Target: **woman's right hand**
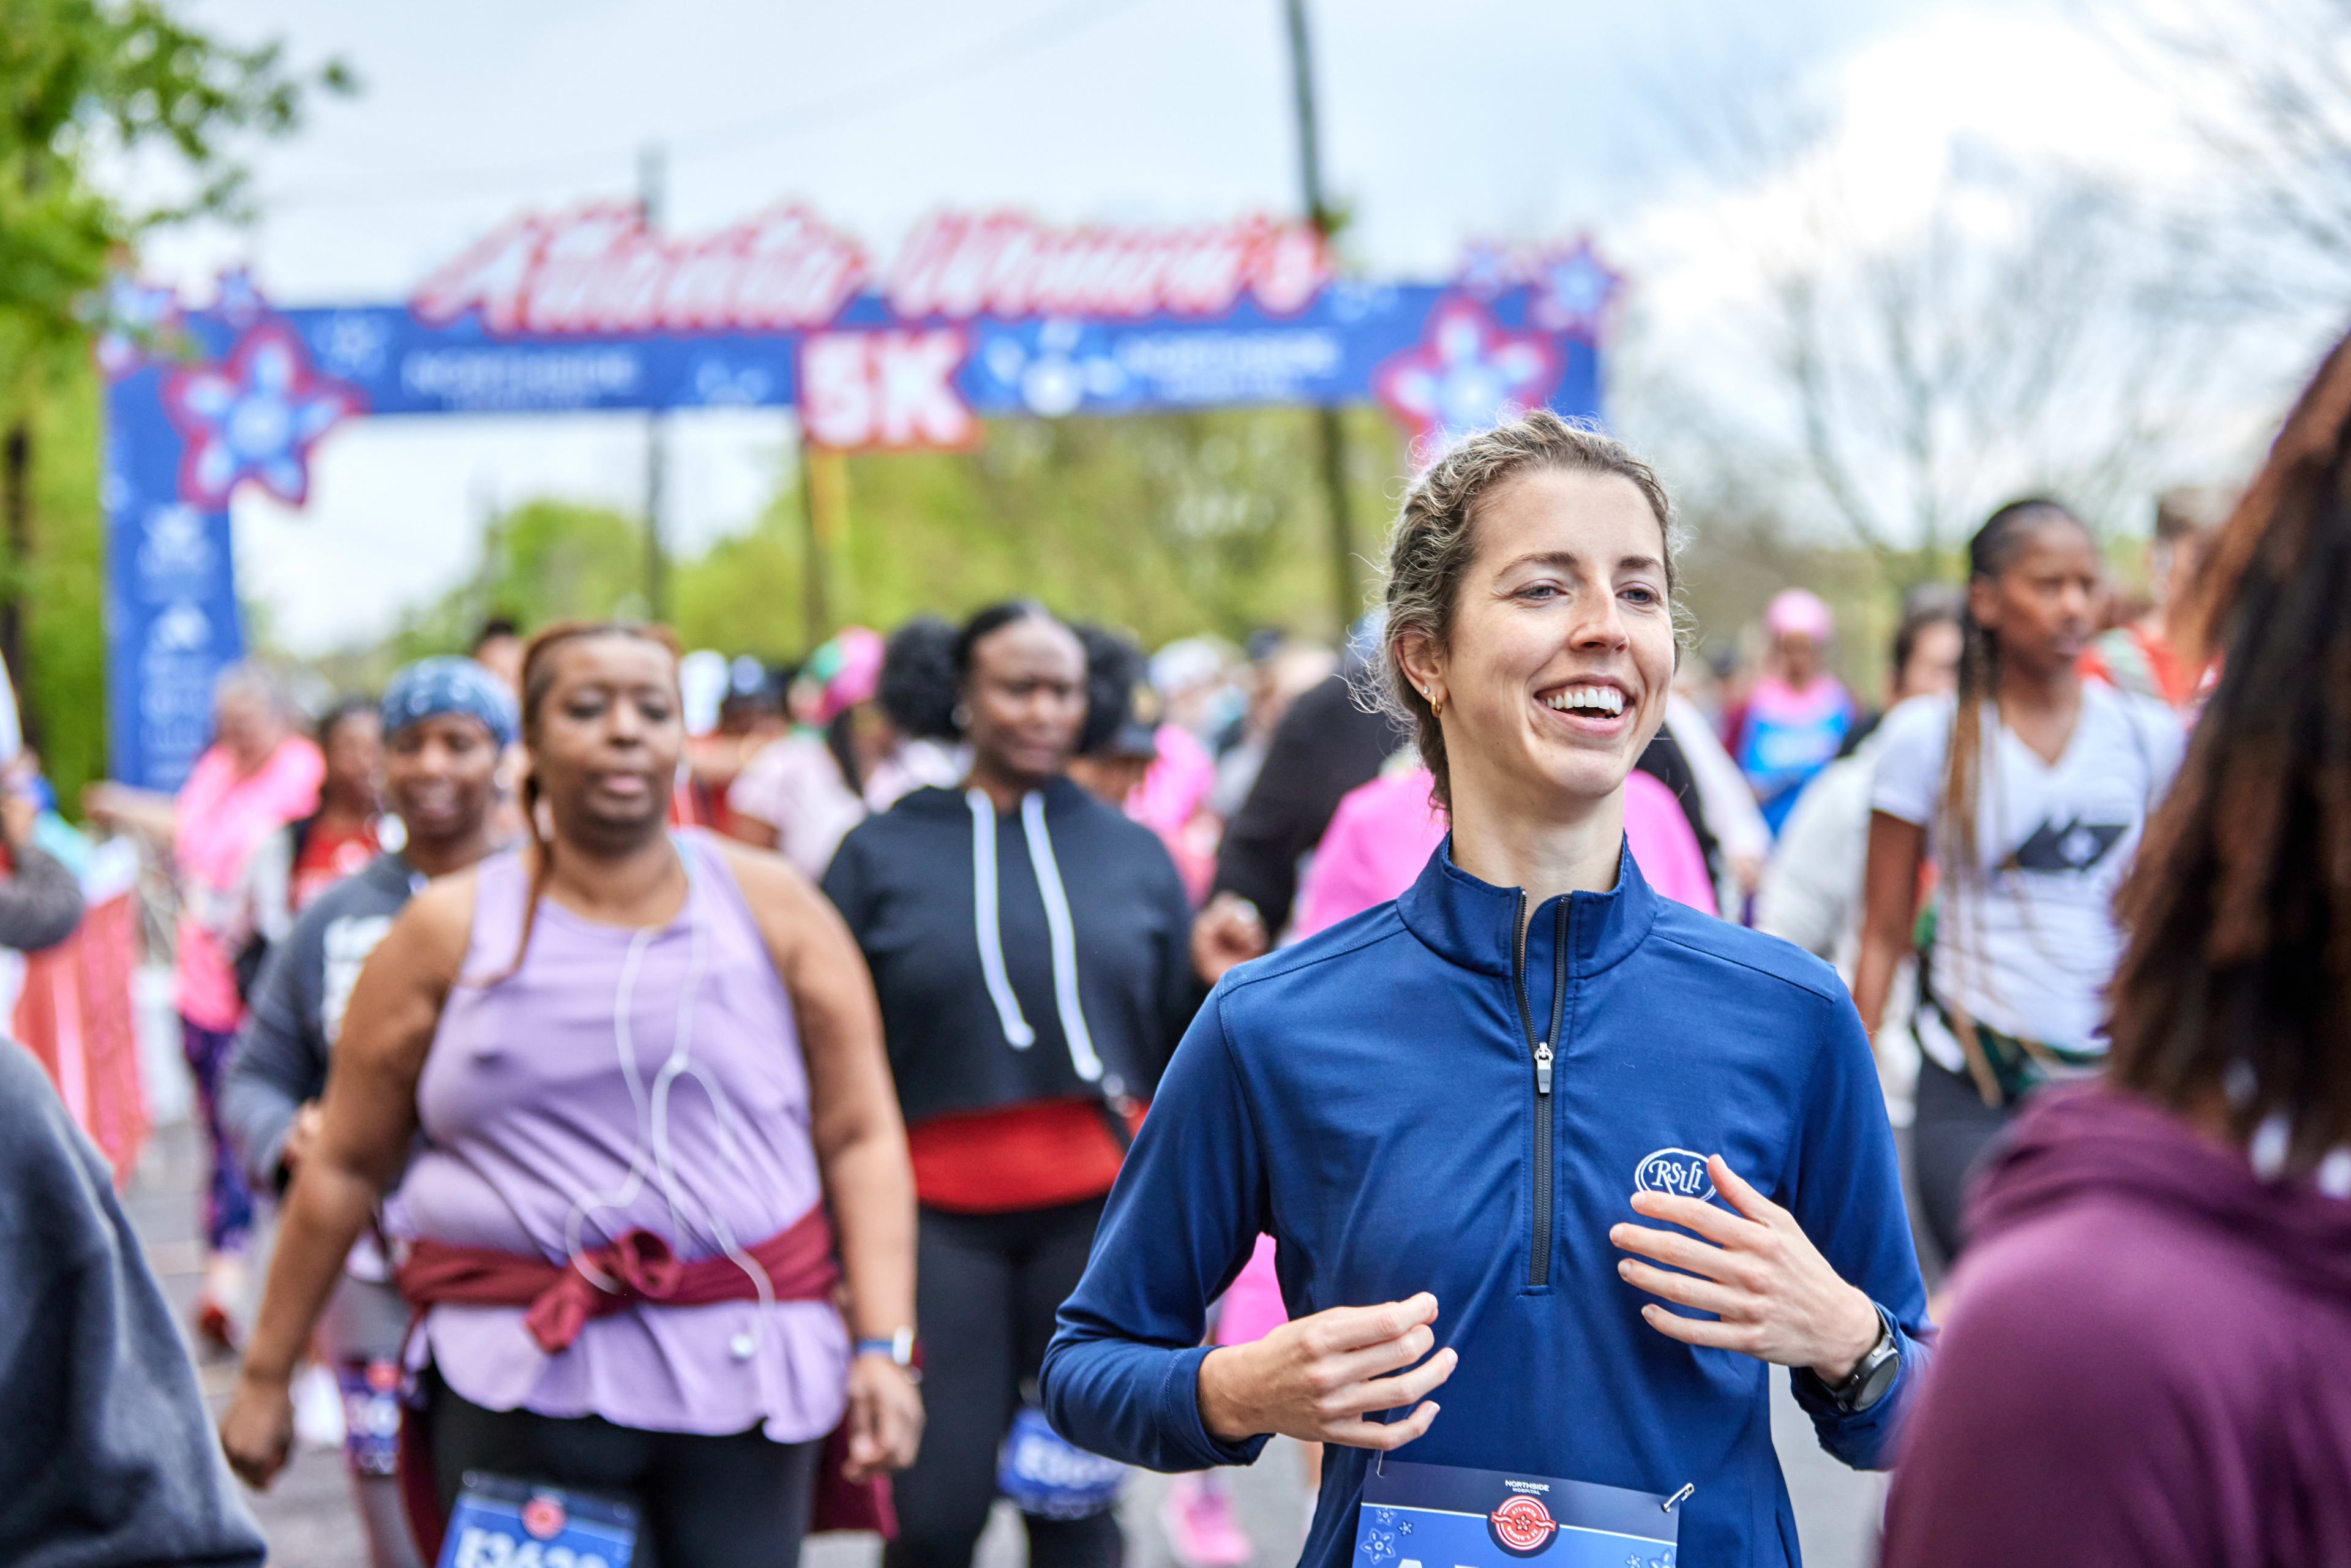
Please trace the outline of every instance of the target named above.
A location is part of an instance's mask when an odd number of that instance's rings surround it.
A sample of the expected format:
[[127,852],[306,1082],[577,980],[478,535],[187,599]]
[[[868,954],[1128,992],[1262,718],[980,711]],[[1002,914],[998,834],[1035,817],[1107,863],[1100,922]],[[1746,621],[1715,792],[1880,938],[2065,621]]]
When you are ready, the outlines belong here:
[[295,1427],[289,1380],[261,1377],[249,1370],[242,1374],[220,1427],[221,1442],[232,1470],[247,1485],[256,1490],[266,1489],[286,1464]]
[[[1440,1407],[1422,1397],[1447,1379],[1458,1362],[1451,1347],[1430,1354],[1439,1303],[1425,1291],[1405,1301],[1374,1306],[1333,1308],[1285,1324],[1251,1344],[1218,1347],[1200,1363],[1196,1396],[1204,1425],[1218,1440],[1234,1444],[1268,1432],[1304,1440],[1391,1451],[1424,1435]],[[1405,1417],[1390,1423],[1365,1419],[1368,1413],[1416,1406]]]

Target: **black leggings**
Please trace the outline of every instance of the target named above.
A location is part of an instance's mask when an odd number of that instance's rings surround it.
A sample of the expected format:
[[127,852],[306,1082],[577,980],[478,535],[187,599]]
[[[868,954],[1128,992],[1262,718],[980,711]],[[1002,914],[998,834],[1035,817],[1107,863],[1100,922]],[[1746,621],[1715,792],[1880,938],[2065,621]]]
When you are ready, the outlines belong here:
[[1964,1238],[1963,1214],[1966,1186],[1980,1159],[2016,1111],[2015,1101],[2003,1107],[1986,1106],[1971,1077],[1945,1068],[1930,1057],[1922,1057],[1916,1088],[1915,1113],[1911,1134],[1913,1165],[1920,1206],[1947,1267],[1959,1258]]
[[467,1469],[631,1498],[641,1506],[643,1521],[631,1568],[797,1568],[822,1439],[787,1445],[768,1440],[757,1428],[724,1437],[656,1432],[621,1427],[597,1416],[551,1417],[522,1410],[501,1412],[473,1405],[429,1373],[428,1398],[434,1484],[444,1512],[453,1507]]
[[[1100,1197],[1068,1206],[988,1215],[962,1215],[925,1207],[919,1217],[917,1308],[924,1338],[925,1429],[916,1463],[893,1481],[900,1534],[883,1551],[883,1568],[967,1568],[995,1499],[998,1450],[1022,1398],[1024,1380],[1033,1388],[1060,1306],[1079,1283],[1103,1203]],[[1114,1511],[1063,1522],[1025,1515],[1030,1568],[1119,1568],[1124,1551]]]

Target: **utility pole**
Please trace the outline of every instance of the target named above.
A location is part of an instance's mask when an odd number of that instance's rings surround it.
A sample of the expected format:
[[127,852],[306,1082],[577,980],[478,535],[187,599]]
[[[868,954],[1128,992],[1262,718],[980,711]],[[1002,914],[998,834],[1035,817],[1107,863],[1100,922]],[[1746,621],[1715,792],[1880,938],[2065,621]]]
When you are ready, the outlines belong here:
[[[645,601],[648,620],[664,622],[668,615],[668,568],[664,538],[664,501],[666,463],[666,430],[664,412],[655,407],[647,413],[644,516],[645,527]],[[665,152],[659,144],[649,143],[641,150],[639,160],[639,208],[642,224],[649,233],[657,232],[663,221],[665,187]]]
[[[1364,607],[1354,560],[1355,539],[1346,477],[1346,442],[1341,409],[1323,403],[1316,409],[1332,556],[1333,601],[1341,640]],[[1334,216],[1327,202],[1322,178],[1312,54],[1304,0],[1284,0],[1291,59],[1302,200],[1308,218],[1328,245],[1335,226]]]

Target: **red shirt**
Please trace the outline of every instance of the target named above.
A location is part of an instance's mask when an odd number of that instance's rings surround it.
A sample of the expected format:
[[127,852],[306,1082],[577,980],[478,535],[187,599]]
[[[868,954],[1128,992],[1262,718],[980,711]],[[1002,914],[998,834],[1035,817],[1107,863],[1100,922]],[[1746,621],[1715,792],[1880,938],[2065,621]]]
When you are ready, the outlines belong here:
[[380,852],[375,821],[371,819],[356,824],[346,822],[330,825],[323,820],[314,824],[305,840],[291,873],[287,900],[292,913],[299,914],[327,888],[366,866]]

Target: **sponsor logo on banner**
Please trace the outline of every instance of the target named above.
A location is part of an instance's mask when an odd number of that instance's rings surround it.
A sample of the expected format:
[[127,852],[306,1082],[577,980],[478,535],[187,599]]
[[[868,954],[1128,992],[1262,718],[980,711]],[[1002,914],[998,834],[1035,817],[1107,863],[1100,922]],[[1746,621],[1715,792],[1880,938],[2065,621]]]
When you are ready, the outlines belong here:
[[1643,1157],[1635,1168],[1635,1190],[1709,1200],[1716,1195],[1705,1155],[1677,1147],[1661,1148]]

